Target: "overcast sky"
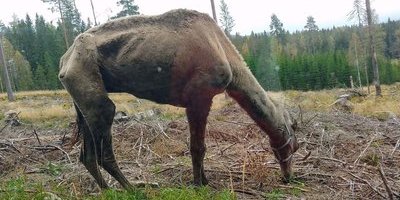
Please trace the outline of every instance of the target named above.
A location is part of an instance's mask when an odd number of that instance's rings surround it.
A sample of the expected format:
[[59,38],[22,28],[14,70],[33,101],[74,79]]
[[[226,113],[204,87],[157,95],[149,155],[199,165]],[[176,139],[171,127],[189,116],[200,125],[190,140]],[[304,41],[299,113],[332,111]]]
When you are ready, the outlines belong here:
[[[306,18],[311,15],[315,18],[317,25],[321,28],[330,28],[334,26],[339,26],[353,24],[355,22],[349,22],[346,15],[352,8],[352,0],[254,0],[224,0],[228,5],[231,15],[234,19],[236,25],[232,33],[248,34],[252,31],[256,32],[269,31],[270,17],[274,12],[283,24],[285,29],[292,31],[297,30],[302,30],[306,22]],[[27,13],[33,18],[37,12],[49,21],[56,21],[58,16],[52,13],[48,10],[49,6],[40,0],[0,0],[1,4],[0,9],[0,20],[7,24],[11,21],[14,14],[19,18],[24,18]],[[192,9],[211,14],[210,0],[136,0],[134,1],[139,7],[140,14],[152,15],[159,14],[172,9],[179,8],[185,8]],[[400,20],[400,0],[372,0],[372,6],[378,14],[380,21],[387,21],[388,18]],[[120,9],[116,5],[116,0],[93,0],[95,11],[98,21],[105,22],[110,17],[115,15]],[[90,0],[75,0],[83,19],[91,18],[93,22],[90,4]],[[219,0],[214,0],[216,4],[217,18],[219,13]]]

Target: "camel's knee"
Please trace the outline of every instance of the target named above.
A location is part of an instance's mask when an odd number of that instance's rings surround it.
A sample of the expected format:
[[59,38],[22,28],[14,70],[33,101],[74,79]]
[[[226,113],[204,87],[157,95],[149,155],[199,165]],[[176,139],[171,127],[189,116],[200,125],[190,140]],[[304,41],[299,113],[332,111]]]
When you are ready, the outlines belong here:
[[82,149],[80,155],[79,160],[89,171],[93,168],[97,167],[97,157],[96,159],[95,154],[91,155],[93,154],[85,154],[85,151],[83,150]]
[[90,130],[94,135],[96,137],[98,133],[100,138],[96,138],[95,139],[96,145],[109,145],[107,144],[99,144],[99,142],[110,142],[107,140],[111,140],[111,127],[113,122],[115,111],[115,106],[114,104],[110,104],[109,106],[100,105],[100,103],[98,102],[92,102],[92,104],[98,104],[96,105],[91,105],[91,108],[85,109],[84,115],[85,120],[87,123]]
[[114,103],[108,98],[106,98],[99,101],[98,102],[99,105],[98,110],[98,114],[102,115],[100,116],[94,116],[98,118],[103,118],[105,122],[107,122],[111,123],[113,121],[115,114],[116,107]]

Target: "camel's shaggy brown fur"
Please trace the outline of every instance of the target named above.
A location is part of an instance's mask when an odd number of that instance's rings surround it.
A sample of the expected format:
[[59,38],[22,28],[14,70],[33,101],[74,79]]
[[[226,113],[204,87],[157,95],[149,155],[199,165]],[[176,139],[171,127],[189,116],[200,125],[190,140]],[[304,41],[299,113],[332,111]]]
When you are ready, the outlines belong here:
[[131,186],[118,167],[112,150],[111,127],[115,110],[115,106],[106,94],[110,92],[125,92],[160,103],[168,104],[185,107],[189,123],[191,136],[190,143],[190,149],[192,156],[194,184],[198,185],[207,184],[207,180],[204,173],[203,162],[205,151],[204,137],[207,118],[214,95],[226,90],[249,114],[268,135],[272,146],[276,148],[275,154],[280,163],[284,177],[288,179],[291,175],[291,156],[298,148],[297,142],[292,129],[292,122],[286,111],[270,99],[251,73],[238,52],[226,36],[208,15],[193,11],[180,9],[171,11],[161,15],[148,17],[142,16],[128,17],[108,22],[100,26],[93,28],[78,36],[73,44],[61,59],[59,78],[64,86],[73,98],[78,115],[78,124],[83,135],[84,141],[80,159],[102,188],[108,187],[98,170],[98,164],[113,176],[126,188]]

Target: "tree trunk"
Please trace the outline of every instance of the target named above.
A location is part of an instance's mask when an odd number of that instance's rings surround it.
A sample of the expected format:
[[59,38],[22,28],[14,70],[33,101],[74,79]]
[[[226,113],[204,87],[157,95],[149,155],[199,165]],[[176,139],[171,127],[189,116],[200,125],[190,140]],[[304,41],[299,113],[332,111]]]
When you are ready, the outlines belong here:
[[97,26],[97,22],[95,13],[94,8],[94,6],[92,0],[90,0],[92,11],[94,19],[94,25]]
[[362,88],[362,85],[360,71],[359,61],[357,49],[357,43],[355,43],[355,49],[356,63],[358,80],[359,84],[359,88],[363,89]]
[[379,76],[379,69],[377,61],[377,57],[376,55],[374,41],[373,32],[372,27],[373,29],[372,14],[372,13],[370,5],[370,0],[366,0],[366,7],[368,26],[369,39],[370,47],[370,55],[372,64],[374,83],[376,90],[376,96],[381,96],[381,90]]
[[66,47],[67,50],[69,48],[69,44],[68,39],[67,32],[64,19],[63,12],[61,7],[61,3],[60,0],[58,0],[58,6],[61,18],[62,28],[63,28],[64,36]]
[[217,18],[216,15],[215,7],[214,0],[211,0],[211,4],[213,17],[214,21],[218,24]]
[[4,54],[2,40],[2,33],[0,33],[0,61],[2,62],[3,68],[3,80],[4,80],[7,92],[9,102],[10,101],[15,101],[15,97],[13,93],[10,81],[8,72],[7,65]]

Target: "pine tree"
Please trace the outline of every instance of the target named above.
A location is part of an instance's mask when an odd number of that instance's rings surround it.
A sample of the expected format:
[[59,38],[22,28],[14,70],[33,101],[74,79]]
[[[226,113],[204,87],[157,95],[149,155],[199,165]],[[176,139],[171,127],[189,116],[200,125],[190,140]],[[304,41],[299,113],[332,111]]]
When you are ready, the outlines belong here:
[[310,16],[307,17],[307,22],[305,26],[303,27],[308,31],[318,31],[319,29],[317,25],[316,24],[314,17]]
[[275,14],[272,14],[271,18],[271,22],[269,28],[270,26],[270,34],[273,36],[277,37],[280,44],[284,45],[286,43],[285,32],[284,27],[283,29],[283,24]]
[[224,0],[221,0],[220,3],[220,15],[221,15],[219,20],[223,29],[225,33],[225,34],[229,36],[232,31],[235,24],[234,20],[230,14],[228,7]]
[[139,10],[139,6],[134,4],[134,0],[119,0],[117,3],[117,5],[122,7],[122,10],[115,16],[111,18],[113,19],[121,17],[133,15],[137,15],[140,14],[138,10]]

